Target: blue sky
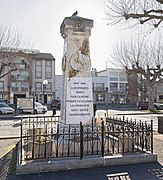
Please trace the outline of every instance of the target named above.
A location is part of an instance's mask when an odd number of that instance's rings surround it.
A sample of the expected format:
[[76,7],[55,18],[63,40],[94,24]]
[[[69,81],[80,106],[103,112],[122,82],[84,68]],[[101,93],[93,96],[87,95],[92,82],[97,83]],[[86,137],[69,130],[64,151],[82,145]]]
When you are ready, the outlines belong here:
[[96,67],[98,71],[102,70],[106,68],[106,63],[109,57],[110,52],[112,48],[121,38],[125,36],[126,32],[118,30],[114,27],[107,26],[105,11],[105,6],[103,0],[0,0],[1,9],[0,14],[0,22],[7,23],[12,23],[13,26],[23,32],[24,36],[26,36],[32,40],[33,46],[32,48],[37,49],[43,52],[51,53],[55,57],[56,61],[56,74],[62,74],[61,65],[61,61],[63,53],[63,39],[60,33],[60,26],[64,18],[71,16],[77,9],[78,13],[78,16],[94,20],[94,25],[90,39],[90,52],[92,63],[92,67]]

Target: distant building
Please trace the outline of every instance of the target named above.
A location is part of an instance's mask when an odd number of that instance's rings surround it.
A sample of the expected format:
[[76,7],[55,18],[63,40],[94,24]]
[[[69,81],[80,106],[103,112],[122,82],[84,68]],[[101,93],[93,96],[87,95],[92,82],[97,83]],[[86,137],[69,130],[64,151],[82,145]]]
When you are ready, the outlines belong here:
[[[98,72],[96,68],[92,68],[92,82],[93,98],[95,104],[119,103],[128,103],[135,104],[138,102],[136,101],[144,100],[148,100],[148,96],[149,96],[147,87],[146,83],[143,79],[142,80],[140,75],[134,74],[127,76],[126,72],[122,69],[108,68],[102,71]],[[155,101],[158,102],[163,102],[163,81],[158,81],[160,82],[157,82],[155,91],[156,97]],[[57,75],[56,78],[56,83],[55,85],[56,89],[57,99],[61,99],[62,78],[62,75]]]
[[154,101],[158,102],[163,103],[163,80],[162,80],[158,82],[156,88],[156,100]]
[[[104,91],[98,92],[95,90],[94,92],[96,99],[94,99],[95,103],[99,104],[100,103],[127,103],[129,98],[128,95],[128,89],[129,91],[128,83],[128,79],[126,73],[123,69],[108,68],[104,70],[96,73],[96,78],[94,77],[92,77],[92,79],[94,86],[103,86]],[[101,80],[99,79],[103,79],[103,81]],[[98,79],[100,80],[97,80]]]
[[[93,100],[95,104],[117,103],[135,103],[138,101],[137,84],[137,76],[133,75],[128,77],[124,69],[106,68],[108,69],[98,72],[97,72],[96,68],[92,68],[92,84],[93,96]],[[62,80],[62,76],[57,74],[56,79],[56,86],[55,84],[58,99],[61,99],[61,93],[62,84],[61,86]]]
[[16,71],[14,71],[10,73],[4,77],[0,79],[0,98],[9,103],[13,104],[16,98],[35,97],[36,100],[43,103],[50,103],[51,100],[55,98],[56,94],[55,87],[55,58],[49,53],[42,53],[38,51],[31,51],[27,52],[17,51],[7,52],[7,51],[4,53],[0,52],[0,64],[4,58],[10,58],[15,65],[16,66],[20,64],[22,68]]

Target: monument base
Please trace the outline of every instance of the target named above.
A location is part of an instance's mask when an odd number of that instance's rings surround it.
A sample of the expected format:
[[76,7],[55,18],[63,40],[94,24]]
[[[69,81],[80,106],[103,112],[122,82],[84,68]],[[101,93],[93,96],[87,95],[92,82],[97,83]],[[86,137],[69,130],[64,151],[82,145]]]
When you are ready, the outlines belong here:
[[114,156],[107,156],[103,157],[94,155],[90,157],[86,156],[82,158],[84,159],[79,159],[79,157],[70,158],[60,158],[56,159],[40,160],[22,161],[22,163],[20,163],[20,154],[18,154],[18,159],[16,167],[16,174],[27,174],[45,172],[50,172],[68,170],[85,168],[100,167],[109,166],[120,165],[133,164],[146,163],[153,162],[157,162],[157,154],[140,153],[130,154],[127,153],[122,155],[121,154]]

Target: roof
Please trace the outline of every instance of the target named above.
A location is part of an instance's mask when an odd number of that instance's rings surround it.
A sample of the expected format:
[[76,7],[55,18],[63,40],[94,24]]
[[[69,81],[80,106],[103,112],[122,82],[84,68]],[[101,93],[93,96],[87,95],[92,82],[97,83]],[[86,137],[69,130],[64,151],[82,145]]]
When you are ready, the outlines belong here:
[[29,52],[17,51],[13,52],[15,51],[0,51],[0,56],[3,55],[9,55],[7,54],[15,55],[13,54],[17,55],[15,54],[20,55],[18,54],[22,55],[25,54],[23,55],[28,55],[33,59],[49,60],[55,60],[55,59],[51,53],[47,53],[35,52],[37,51]]
[[32,56],[32,58],[37,59],[50,60],[55,60],[55,59],[51,53],[30,53],[30,56]]

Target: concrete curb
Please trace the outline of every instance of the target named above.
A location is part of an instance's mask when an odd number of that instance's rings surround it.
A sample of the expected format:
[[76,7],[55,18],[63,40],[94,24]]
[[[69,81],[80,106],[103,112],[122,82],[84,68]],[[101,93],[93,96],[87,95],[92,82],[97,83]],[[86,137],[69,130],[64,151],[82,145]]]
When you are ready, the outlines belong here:
[[90,157],[85,157],[81,160],[77,158],[67,158],[66,160],[64,159],[55,159],[39,161],[35,161],[27,162],[24,164],[17,164],[16,173],[17,174],[26,174],[44,172],[50,172],[68,170],[85,168],[100,167],[118,165],[131,164],[144,163],[153,162],[157,162],[157,155],[155,154],[149,154],[143,153],[145,154],[133,154],[114,156],[108,156],[103,158],[98,156]]

